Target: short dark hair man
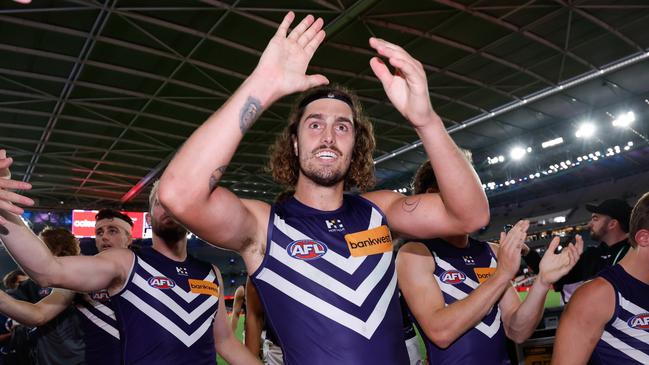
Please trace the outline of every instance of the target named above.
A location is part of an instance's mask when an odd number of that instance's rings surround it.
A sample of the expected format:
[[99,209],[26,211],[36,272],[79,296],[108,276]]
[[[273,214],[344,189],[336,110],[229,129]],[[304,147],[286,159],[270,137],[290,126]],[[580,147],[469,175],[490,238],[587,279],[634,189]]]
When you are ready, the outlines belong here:
[[649,192],[640,198],[633,209],[630,220],[629,236],[630,250],[617,264],[602,271],[596,278],[577,289],[561,317],[555,342],[552,363],[557,365],[570,364],[584,364],[590,359],[589,363],[594,365],[607,364],[623,365],[634,364],[649,364]]
[[574,290],[588,280],[592,279],[602,270],[616,264],[622,259],[629,249],[628,234],[631,208],[623,199],[607,199],[598,204],[587,204],[586,209],[592,214],[588,224],[591,239],[601,242],[597,247],[591,247],[587,249],[572,270],[555,284],[556,290],[561,292],[564,303],[568,302]]

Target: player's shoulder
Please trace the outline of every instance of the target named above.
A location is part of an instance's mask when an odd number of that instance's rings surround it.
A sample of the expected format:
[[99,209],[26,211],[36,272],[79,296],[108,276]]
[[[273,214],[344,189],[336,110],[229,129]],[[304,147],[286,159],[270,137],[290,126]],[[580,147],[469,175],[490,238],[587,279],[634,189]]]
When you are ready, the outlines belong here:
[[571,303],[573,299],[581,300],[579,299],[584,299],[585,301],[598,300],[614,299],[615,290],[612,284],[607,280],[601,277],[597,277],[587,282],[577,289],[571,298]]
[[112,248],[101,252],[95,255],[95,257],[113,261],[129,259],[133,258],[135,253],[131,250],[127,248]]
[[254,214],[258,213],[269,212],[270,210],[271,205],[265,202],[260,200],[250,199],[241,199],[242,204],[250,211]]
[[408,254],[422,255],[427,256],[431,256],[430,250],[428,248],[425,244],[421,242],[416,240],[412,240],[405,243],[399,248],[399,253]]
[[360,195],[364,199],[368,200],[383,210],[385,210],[392,204],[396,201],[405,197],[404,195],[390,190],[377,190],[375,191],[367,192]]
[[[581,318],[584,322],[603,324],[610,320],[615,310],[615,290],[612,284],[601,277],[597,277],[578,288],[571,297],[566,310],[568,316],[574,318]],[[597,302],[597,306],[592,304]]]

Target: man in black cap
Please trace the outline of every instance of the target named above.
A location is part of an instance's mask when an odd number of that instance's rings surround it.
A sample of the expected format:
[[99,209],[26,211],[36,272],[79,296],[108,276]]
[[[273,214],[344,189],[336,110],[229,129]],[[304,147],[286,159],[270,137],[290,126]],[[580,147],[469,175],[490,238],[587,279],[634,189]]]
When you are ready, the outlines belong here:
[[601,243],[596,247],[591,247],[585,250],[577,264],[570,272],[555,284],[555,289],[561,292],[564,303],[568,302],[574,290],[586,281],[595,277],[601,270],[614,265],[621,260],[628,251],[630,246],[628,241],[629,221],[632,209],[627,202],[621,199],[606,199],[598,205],[588,203],[585,208],[592,214],[588,224],[591,239]]

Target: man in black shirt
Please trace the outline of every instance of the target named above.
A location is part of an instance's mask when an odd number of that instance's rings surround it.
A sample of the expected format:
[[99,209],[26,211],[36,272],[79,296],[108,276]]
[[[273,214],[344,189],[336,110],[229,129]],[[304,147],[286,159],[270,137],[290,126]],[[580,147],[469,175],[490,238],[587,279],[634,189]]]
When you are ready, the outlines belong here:
[[591,218],[588,224],[591,239],[601,243],[596,247],[591,247],[585,250],[577,264],[570,272],[555,284],[555,289],[562,292],[562,300],[567,303],[575,289],[584,282],[593,278],[603,269],[614,265],[621,260],[629,249],[628,235],[631,207],[623,199],[608,199],[597,205],[587,203],[586,208],[591,214]]

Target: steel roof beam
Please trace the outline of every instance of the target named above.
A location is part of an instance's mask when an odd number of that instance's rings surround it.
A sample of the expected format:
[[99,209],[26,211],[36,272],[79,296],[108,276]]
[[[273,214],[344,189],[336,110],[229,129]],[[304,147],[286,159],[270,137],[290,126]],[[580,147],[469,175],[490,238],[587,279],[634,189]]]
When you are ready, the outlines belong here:
[[507,67],[526,74],[531,77],[544,82],[549,85],[553,85],[553,82],[540,75],[511,62],[505,60],[499,57],[489,53],[447,38],[442,37],[438,35],[401,25],[379,20],[371,19],[365,19],[367,23],[376,25],[388,29],[396,30],[408,34],[414,35],[421,38],[425,38],[452,48],[458,49],[473,55],[477,55]]
[[561,0],[553,0],[562,6],[574,12],[615,36],[630,46],[636,51],[643,51],[642,47],[624,35],[617,30],[595,16],[587,12],[572,4],[569,4]]
[[432,0],[438,3],[448,6],[495,24],[514,32],[521,34],[523,36],[554,50],[560,53],[565,54],[572,59],[592,69],[598,68],[594,65],[571,52],[566,52],[560,47],[545,39],[528,30],[490,15],[474,10],[469,6],[450,0]]

